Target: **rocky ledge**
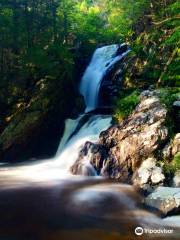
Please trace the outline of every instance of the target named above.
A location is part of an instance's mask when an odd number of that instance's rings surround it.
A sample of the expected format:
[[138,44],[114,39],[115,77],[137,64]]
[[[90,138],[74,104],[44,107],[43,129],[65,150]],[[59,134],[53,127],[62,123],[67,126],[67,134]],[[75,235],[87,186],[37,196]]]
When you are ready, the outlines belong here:
[[146,198],[145,197],[145,201],[144,201],[146,206],[159,210],[161,214],[166,216],[168,214],[175,214],[180,212],[180,188],[161,187],[158,187],[157,189]]
[[[180,138],[178,133],[173,140],[170,140],[169,131],[167,124],[168,115],[168,111],[165,105],[162,104],[157,92],[148,90],[141,93],[140,98],[140,102],[136,107],[133,113],[126,119],[120,123],[112,126],[107,130],[101,133],[98,142],[96,143],[87,142],[81,149],[78,159],[72,167],[71,170],[73,174],[82,174],[82,170],[87,163],[88,160],[97,172],[98,175],[118,180],[118,181],[131,183],[144,189],[152,191],[151,188],[163,185],[166,177],[163,168],[160,163],[163,158],[169,158],[168,161],[172,161],[174,155],[180,152]],[[176,187],[178,187],[179,182],[178,178],[179,174],[175,174]],[[88,173],[89,176],[92,173]]]

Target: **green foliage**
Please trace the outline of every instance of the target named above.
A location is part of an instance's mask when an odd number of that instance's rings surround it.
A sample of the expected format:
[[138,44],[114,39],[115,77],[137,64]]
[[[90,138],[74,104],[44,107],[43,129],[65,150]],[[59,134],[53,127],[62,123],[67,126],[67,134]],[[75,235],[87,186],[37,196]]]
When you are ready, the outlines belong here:
[[130,115],[139,102],[139,91],[136,90],[131,93],[125,96],[120,95],[116,103],[114,117],[118,122],[121,121],[129,115]]
[[160,166],[161,165],[163,169],[163,171],[164,173],[166,177],[166,179],[167,183],[169,179],[170,181],[174,175],[176,171],[180,170],[180,153],[177,153],[174,157],[172,161],[170,162],[164,161],[166,162],[161,162]]
[[180,93],[180,88],[162,88],[157,90],[158,95],[162,104],[165,104],[168,111],[168,114],[166,119],[166,123],[165,123],[168,128],[169,133],[169,137],[173,137],[174,135],[176,126],[175,125],[174,117],[173,102],[177,100]]
[[174,156],[173,163],[174,167],[175,165],[176,170],[180,170],[180,152],[178,153]]
[[170,110],[172,108],[173,102],[177,100],[177,98],[180,93],[180,88],[160,88],[162,89],[158,89],[158,93],[161,103],[166,105],[166,107]]
[[146,13],[142,11],[141,12],[138,22],[133,22],[135,31],[135,33],[132,38],[128,39],[131,43],[133,52],[136,57],[136,61],[132,63],[127,74],[128,79],[131,86],[137,85],[140,87],[146,87],[153,84],[159,87],[176,87],[180,86],[179,63],[180,58],[179,53],[179,41],[180,37],[179,18],[179,14],[180,2],[168,0],[169,1],[149,1],[150,5],[149,9],[145,8]]
[[176,171],[176,170],[175,166],[171,163],[166,162],[165,164],[163,161],[162,165],[163,171],[165,175],[166,182],[170,182],[174,176],[174,175]]

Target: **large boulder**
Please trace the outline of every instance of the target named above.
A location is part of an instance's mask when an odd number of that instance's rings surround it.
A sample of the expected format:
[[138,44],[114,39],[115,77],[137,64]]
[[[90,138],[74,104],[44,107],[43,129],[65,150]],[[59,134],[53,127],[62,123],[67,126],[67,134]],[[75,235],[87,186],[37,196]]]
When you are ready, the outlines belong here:
[[[93,152],[88,158],[90,162],[101,176],[105,176],[127,182],[127,181],[131,181],[132,176],[140,166],[142,162],[150,156],[154,155],[162,146],[167,141],[168,135],[168,129],[165,125],[167,115],[167,111],[165,106],[161,104],[159,99],[154,92],[150,91],[144,91],[140,97],[140,102],[134,111],[127,119],[120,123],[111,127],[105,131],[100,134],[99,142],[97,143],[100,149],[100,154],[101,156],[99,162],[98,160],[94,161],[94,157]],[[72,168],[74,174],[78,174],[74,168],[77,168],[77,164],[84,160],[83,159],[87,158],[87,154],[80,155],[80,158],[76,162]],[[107,154],[102,154],[102,148],[105,153]]]
[[156,190],[147,197],[145,199],[145,205],[149,207],[154,208],[160,211],[163,215],[167,215],[168,213],[179,212],[180,210],[180,188],[161,187],[158,187]]

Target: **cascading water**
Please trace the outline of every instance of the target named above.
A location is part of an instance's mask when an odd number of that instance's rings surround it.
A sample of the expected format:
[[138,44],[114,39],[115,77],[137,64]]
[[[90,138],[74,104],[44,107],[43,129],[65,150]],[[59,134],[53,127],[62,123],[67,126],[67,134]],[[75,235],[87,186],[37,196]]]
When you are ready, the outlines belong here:
[[[81,116],[75,120],[67,120],[64,134],[57,152],[56,159],[60,164],[61,168],[68,172],[70,168],[77,159],[80,150],[83,145],[88,141],[93,142],[97,141],[100,133],[104,130],[108,128],[111,124],[112,117],[105,115],[94,115],[87,117],[86,113],[95,109],[98,107],[98,97],[100,89],[100,85],[103,78],[109,70],[127,54],[129,51],[128,49],[120,54],[117,54],[118,50],[124,46],[124,44],[120,45],[115,45],[105,46],[97,49],[94,54],[90,63],[82,78],[80,86],[80,93],[84,96],[86,107],[85,114]],[[86,175],[88,171],[92,175],[96,175],[95,169],[91,165],[88,159],[86,159],[86,162],[83,162],[83,171]]]
[[[56,156],[56,160],[60,165],[60,169],[68,172],[70,168],[77,159],[82,146],[88,141],[92,142],[96,142],[98,139],[100,133],[104,130],[108,128],[111,124],[112,117],[110,116],[96,115],[88,116],[88,120],[86,115],[82,115],[78,120],[70,121],[66,121],[66,126],[64,136],[68,136],[70,137],[66,142],[64,137],[62,140]],[[84,167],[90,168],[90,171],[93,173],[90,175],[96,175],[95,171],[91,165],[89,163],[88,159],[84,163]],[[79,125],[79,130],[78,127],[77,121],[78,121]],[[78,131],[76,133],[76,129],[77,127]],[[87,120],[84,122],[84,118]],[[73,128],[75,124],[76,128]]]
[[[55,158],[48,161],[40,162],[39,164],[27,165],[18,168],[14,168],[14,172],[13,176],[17,175],[24,179],[28,177],[40,180],[47,179],[51,177],[55,178],[60,176],[65,177],[71,175],[70,170],[71,166],[74,164],[83,145],[88,141],[93,142],[97,141],[100,133],[110,127],[112,119],[112,116],[108,115],[102,115],[88,114],[87,112],[95,109],[98,105],[98,96],[101,82],[108,71],[118,62],[129,52],[125,44],[119,45],[115,45],[105,46],[97,49],[94,54],[90,63],[82,78],[80,86],[80,92],[84,97],[86,105],[86,109],[84,114],[80,115],[78,118],[73,120],[71,119],[66,120],[65,129],[63,136],[56,154]],[[85,176],[87,172],[92,173],[89,175],[96,175],[96,171],[90,164],[87,158],[86,161],[82,164],[84,169],[82,172]],[[8,171],[4,171],[4,174],[8,174]],[[11,174],[13,171],[8,168],[10,170]],[[121,49],[120,53],[117,52]]]
[[86,105],[86,109],[85,112],[88,112],[93,110],[97,108],[98,104],[98,98],[100,85],[103,78],[111,67],[122,59],[129,51],[129,49],[117,56],[117,52],[119,48],[124,46],[124,44],[121,45],[121,46],[114,44],[115,45],[105,46],[97,49],[94,54],[92,58],[91,62],[85,72],[80,85],[80,91],[81,93],[84,97]]

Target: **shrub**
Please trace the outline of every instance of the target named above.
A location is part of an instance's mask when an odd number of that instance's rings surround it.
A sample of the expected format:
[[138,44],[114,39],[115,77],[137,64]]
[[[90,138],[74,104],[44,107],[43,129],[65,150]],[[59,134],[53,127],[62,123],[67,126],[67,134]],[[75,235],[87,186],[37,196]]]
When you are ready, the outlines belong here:
[[134,110],[136,106],[139,102],[139,94],[140,94],[138,90],[136,90],[131,93],[131,94],[124,96],[125,97],[120,96],[116,103],[114,117],[117,122],[121,121],[131,114],[133,110]]

